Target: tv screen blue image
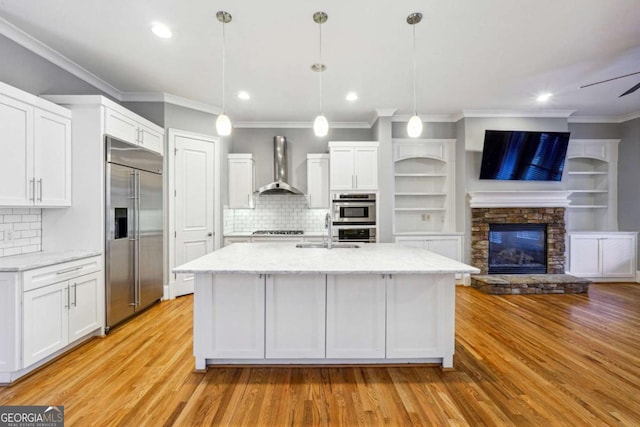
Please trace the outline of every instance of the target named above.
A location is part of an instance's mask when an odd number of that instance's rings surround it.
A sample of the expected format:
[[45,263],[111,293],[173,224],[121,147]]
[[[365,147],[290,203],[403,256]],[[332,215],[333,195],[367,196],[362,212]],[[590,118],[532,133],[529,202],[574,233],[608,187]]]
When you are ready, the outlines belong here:
[[548,181],[561,181],[570,134],[569,132],[546,132],[486,130],[481,164],[480,179],[503,180]]

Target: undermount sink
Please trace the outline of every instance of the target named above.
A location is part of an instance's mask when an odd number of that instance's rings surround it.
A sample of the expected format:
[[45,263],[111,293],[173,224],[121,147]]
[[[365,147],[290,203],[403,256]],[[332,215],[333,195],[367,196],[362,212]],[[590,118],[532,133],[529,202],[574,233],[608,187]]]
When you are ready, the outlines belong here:
[[[329,249],[327,243],[306,242],[304,243],[300,243],[296,244],[296,248],[322,248]],[[360,245],[349,243],[333,243],[331,248],[359,248]]]

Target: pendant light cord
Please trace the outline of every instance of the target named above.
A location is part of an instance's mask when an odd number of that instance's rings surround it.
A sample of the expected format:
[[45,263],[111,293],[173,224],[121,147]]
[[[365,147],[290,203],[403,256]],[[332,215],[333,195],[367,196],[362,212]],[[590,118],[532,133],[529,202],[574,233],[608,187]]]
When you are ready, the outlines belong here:
[[319,23],[319,61],[320,67],[319,74],[320,80],[319,78],[320,96],[320,113],[322,116],[322,77],[323,69],[322,71],[323,66],[322,59],[322,23]]
[[226,81],[225,83],[226,78],[225,74],[226,66],[225,68],[226,62],[226,48],[225,25],[225,21],[222,24],[222,38],[223,42],[222,57],[222,113],[225,114],[225,93]]
[[413,102],[414,100],[413,105],[414,115],[417,115],[416,102],[416,47],[415,28],[415,24],[412,25],[413,29]]

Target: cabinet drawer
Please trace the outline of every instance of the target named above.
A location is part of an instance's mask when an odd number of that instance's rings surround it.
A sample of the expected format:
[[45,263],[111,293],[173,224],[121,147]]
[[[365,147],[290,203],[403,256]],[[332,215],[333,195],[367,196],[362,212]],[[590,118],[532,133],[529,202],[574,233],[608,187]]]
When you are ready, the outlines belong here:
[[23,274],[23,292],[35,289],[55,283],[63,281],[86,274],[101,270],[101,258],[97,256],[53,265],[41,268],[25,271]]

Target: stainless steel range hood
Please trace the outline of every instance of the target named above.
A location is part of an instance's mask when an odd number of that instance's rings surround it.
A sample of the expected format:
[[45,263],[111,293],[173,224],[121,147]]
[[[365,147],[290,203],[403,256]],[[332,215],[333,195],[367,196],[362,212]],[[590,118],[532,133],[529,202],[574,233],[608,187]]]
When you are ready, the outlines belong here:
[[257,193],[261,195],[264,194],[303,194],[301,191],[287,183],[288,179],[287,154],[287,144],[286,137],[282,136],[274,136],[274,182],[268,184],[258,189]]

